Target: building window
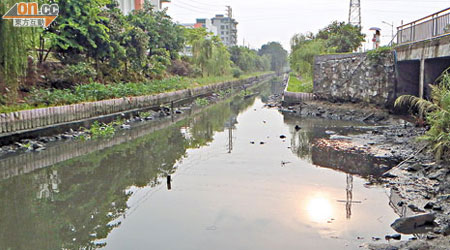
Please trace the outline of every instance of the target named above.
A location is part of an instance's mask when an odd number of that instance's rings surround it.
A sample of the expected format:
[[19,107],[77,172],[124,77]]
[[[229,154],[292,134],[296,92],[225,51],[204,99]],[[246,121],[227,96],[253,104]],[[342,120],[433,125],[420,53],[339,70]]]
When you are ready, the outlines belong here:
[[224,31],[221,31],[221,34],[224,35]]
[[225,26],[223,25],[221,25],[221,29],[225,29]]
[[229,32],[227,30],[226,34],[229,35]]

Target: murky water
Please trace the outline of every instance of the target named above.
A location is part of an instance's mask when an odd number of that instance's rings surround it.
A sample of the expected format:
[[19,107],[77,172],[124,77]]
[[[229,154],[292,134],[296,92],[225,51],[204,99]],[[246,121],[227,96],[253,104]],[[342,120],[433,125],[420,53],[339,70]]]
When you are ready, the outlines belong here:
[[[398,217],[390,206],[387,190],[381,187],[366,187],[362,176],[370,175],[371,163],[348,159],[315,149],[310,143],[316,138],[326,136],[324,130],[343,131],[356,124],[330,122],[322,120],[301,120],[280,114],[277,110],[265,108],[263,100],[259,97],[245,100],[240,98],[213,106],[200,113],[156,131],[145,126],[121,133],[109,141],[85,142],[74,142],[69,155],[41,153],[33,155],[33,163],[24,164],[21,158],[0,160],[11,162],[0,181],[0,249],[71,249],[103,247],[107,249],[328,249],[354,249],[374,236],[382,238],[387,234],[394,233],[389,225]],[[295,125],[301,126],[303,130],[295,131]],[[267,87],[262,99],[270,92]],[[280,139],[280,135],[285,135],[287,139]]]

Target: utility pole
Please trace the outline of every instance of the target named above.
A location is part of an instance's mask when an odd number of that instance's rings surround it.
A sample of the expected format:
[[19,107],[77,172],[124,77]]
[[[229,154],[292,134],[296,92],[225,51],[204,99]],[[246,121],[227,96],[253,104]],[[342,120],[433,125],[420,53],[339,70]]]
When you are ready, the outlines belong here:
[[361,8],[361,0],[350,0],[349,16],[349,20],[348,23],[353,25],[355,26],[362,27]]
[[231,6],[226,6],[227,10],[226,8],[227,14],[227,16],[231,19],[233,16],[233,12]]

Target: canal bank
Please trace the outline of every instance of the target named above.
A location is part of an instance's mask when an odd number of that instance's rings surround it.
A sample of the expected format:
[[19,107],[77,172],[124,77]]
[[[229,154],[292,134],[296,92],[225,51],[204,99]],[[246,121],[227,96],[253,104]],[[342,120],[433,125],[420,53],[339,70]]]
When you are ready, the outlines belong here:
[[228,90],[238,91],[252,86],[255,84],[275,76],[275,74],[266,74],[261,76],[251,77],[247,79],[233,81],[213,84],[205,86],[149,96],[132,97],[71,105],[21,111],[0,115],[0,146],[4,146],[25,139],[30,139],[62,133],[71,129],[75,130],[81,127],[89,127],[94,121],[106,122],[110,122],[114,120],[118,117],[130,117],[144,111],[155,109],[159,109],[161,106],[174,104],[178,106],[197,98]]
[[412,248],[447,249],[450,245],[450,205],[450,187],[449,183],[450,171],[448,159],[444,159],[440,162],[436,162],[434,155],[426,143],[418,140],[427,130],[421,126],[416,126],[411,118],[392,115],[390,111],[385,109],[360,103],[331,103],[323,101],[306,101],[299,104],[286,107],[281,106],[281,102],[271,104],[272,107],[278,107],[282,112],[305,119],[312,118],[322,119],[326,121],[334,120],[347,121],[358,121],[374,125],[356,134],[343,134],[339,131],[328,130],[329,137],[312,143],[328,151],[330,156],[337,157],[341,154],[355,154],[362,158],[366,157],[387,160],[395,163],[389,171],[381,173],[380,178],[369,177],[367,185],[381,184],[390,189],[391,205],[395,212],[403,219],[392,224],[393,228],[399,233],[406,233],[414,236],[404,239],[410,241],[394,242],[387,244],[368,243],[364,246],[370,249],[408,249]]

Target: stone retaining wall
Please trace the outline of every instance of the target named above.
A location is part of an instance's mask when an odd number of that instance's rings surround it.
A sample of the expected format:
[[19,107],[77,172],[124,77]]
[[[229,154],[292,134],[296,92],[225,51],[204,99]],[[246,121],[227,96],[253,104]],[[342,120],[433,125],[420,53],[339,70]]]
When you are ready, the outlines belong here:
[[375,59],[370,59],[366,53],[360,53],[336,55],[328,55],[318,56],[315,58],[314,73],[314,94],[319,99],[334,102],[361,102],[375,104],[381,106],[391,107],[396,97],[396,83],[395,60],[393,55],[388,52]]
[[209,85],[192,89],[188,89],[148,96],[131,97],[70,105],[44,108],[7,113],[0,114],[0,136],[6,136],[12,133],[17,133],[21,131],[25,131],[77,121],[131,110],[155,107],[175,101],[206,95],[223,89],[236,88],[249,84],[255,83],[274,75],[272,74],[267,74],[262,76],[239,80]]

